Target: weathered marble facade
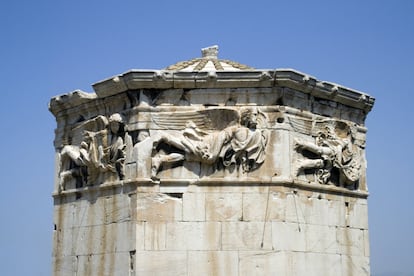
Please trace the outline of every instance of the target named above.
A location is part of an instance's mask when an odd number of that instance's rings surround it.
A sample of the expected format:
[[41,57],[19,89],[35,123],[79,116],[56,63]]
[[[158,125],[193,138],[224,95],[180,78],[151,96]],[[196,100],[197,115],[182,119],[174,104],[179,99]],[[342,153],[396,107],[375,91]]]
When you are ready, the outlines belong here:
[[55,142],[56,154],[55,201],[53,268],[55,275],[369,275],[369,253],[365,148],[366,132],[364,121],[374,102],[371,96],[332,83],[320,81],[308,75],[290,69],[258,70],[232,61],[217,59],[217,47],[204,48],[202,57],[172,65],[164,70],[133,70],[94,84],[95,94],[76,91],[52,98],[50,108],[57,121]]

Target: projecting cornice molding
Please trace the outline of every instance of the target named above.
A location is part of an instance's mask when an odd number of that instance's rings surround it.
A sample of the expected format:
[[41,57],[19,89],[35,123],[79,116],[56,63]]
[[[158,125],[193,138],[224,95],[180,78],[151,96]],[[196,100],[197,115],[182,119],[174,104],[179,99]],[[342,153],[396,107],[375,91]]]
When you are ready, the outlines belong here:
[[125,73],[96,83],[92,85],[95,93],[88,93],[77,90],[70,93],[52,98],[49,108],[54,115],[58,115],[63,110],[71,108],[93,100],[97,98],[104,98],[132,90],[147,89],[191,89],[210,88],[214,89],[235,88],[283,88],[285,87],[297,90],[315,97],[339,103],[368,112],[370,111],[374,103],[375,99],[367,94],[334,83],[317,80],[316,78],[292,69],[283,69],[267,70],[222,71],[194,71],[186,72],[182,71],[160,70],[131,70]]

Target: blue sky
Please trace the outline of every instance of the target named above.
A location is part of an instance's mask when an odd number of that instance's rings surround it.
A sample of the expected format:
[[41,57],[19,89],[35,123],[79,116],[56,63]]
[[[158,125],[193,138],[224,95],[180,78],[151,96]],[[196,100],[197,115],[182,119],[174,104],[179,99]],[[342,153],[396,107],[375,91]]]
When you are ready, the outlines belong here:
[[53,188],[54,154],[53,144],[55,121],[47,109],[47,103],[52,96],[79,89],[90,92],[92,83],[132,69],[160,69],[176,62],[200,56],[200,48],[216,44],[220,46],[219,57],[237,61],[258,68],[290,68],[370,94],[376,98],[376,103],[366,122],[368,129],[367,156],[368,161],[369,211],[371,254],[371,271],[373,275],[414,275],[413,255],[414,239],[414,205],[412,199],[414,188],[412,177],[414,93],[412,84],[414,57],[414,2],[398,0],[390,1],[229,1],[221,0],[201,1],[95,1],[3,1],[0,5],[0,76],[1,84],[0,119],[3,128],[0,143],[3,147],[0,163],[2,191],[0,195],[0,269],[2,275],[50,275],[53,219],[53,203],[51,195]]

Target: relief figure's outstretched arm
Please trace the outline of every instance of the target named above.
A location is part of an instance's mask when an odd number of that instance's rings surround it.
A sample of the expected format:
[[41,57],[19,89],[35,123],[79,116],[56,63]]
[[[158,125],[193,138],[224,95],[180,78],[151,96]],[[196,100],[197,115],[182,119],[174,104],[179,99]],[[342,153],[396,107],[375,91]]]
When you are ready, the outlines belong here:
[[330,148],[326,146],[318,146],[317,144],[309,142],[297,140],[295,140],[295,145],[294,145],[297,150],[306,150],[311,152],[320,156],[325,155],[330,155],[333,153],[331,148]]

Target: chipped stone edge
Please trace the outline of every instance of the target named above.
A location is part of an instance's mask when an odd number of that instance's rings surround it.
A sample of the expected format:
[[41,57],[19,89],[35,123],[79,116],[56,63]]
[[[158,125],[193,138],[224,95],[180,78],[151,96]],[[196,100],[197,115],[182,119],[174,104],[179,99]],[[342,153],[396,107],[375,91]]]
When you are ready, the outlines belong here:
[[67,94],[57,96],[52,98],[49,104],[49,110],[56,116],[63,110],[74,107],[98,98],[104,98],[118,94],[129,90],[144,89],[167,89],[184,88],[188,89],[209,88],[254,88],[287,87],[298,90],[316,97],[334,101],[340,103],[369,112],[372,109],[375,99],[367,94],[333,83],[324,81],[320,81],[313,77],[292,69],[272,69],[236,71],[198,71],[188,72],[164,70],[138,70],[134,69],[124,73],[98,82],[91,85],[96,93],[88,93],[78,90],[72,92]]
[[113,189],[121,187],[153,187],[161,185],[168,186],[187,186],[191,185],[202,186],[209,186],[213,185],[226,187],[227,186],[234,186],[234,180],[238,179],[237,185],[240,186],[246,185],[247,186],[279,186],[311,191],[328,193],[332,194],[366,199],[369,195],[369,192],[359,190],[355,191],[349,190],[345,188],[327,185],[311,183],[290,178],[277,179],[273,178],[245,178],[241,179],[237,178],[224,178],[188,179],[183,179],[179,180],[171,178],[172,179],[153,180],[149,178],[136,178],[138,179],[112,182],[106,183],[99,185],[67,190],[59,193],[55,192],[51,195],[55,198],[58,198],[70,195],[87,193],[100,191],[108,189]]

